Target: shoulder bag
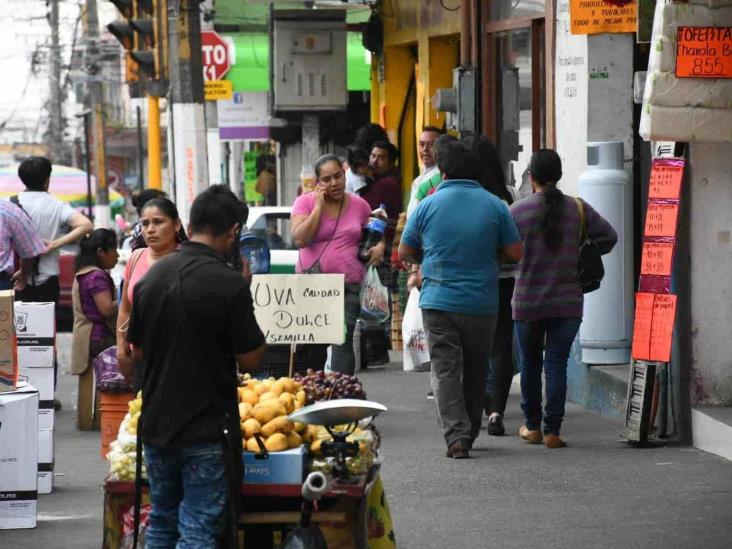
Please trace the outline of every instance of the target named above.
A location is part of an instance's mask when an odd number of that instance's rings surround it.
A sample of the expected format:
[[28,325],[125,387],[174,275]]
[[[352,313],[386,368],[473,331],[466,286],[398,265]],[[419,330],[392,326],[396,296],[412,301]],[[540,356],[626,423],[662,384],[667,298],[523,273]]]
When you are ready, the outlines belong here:
[[601,281],[604,275],[604,268],[599,248],[589,237],[587,230],[586,220],[583,202],[579,198],[575,198],[580,217],[580,241],[578,257],[578,273],[580,285],[582,286],[583,293],[588,293],[596,290],[600,287]]
[[323,270],[320,261],[335,235],[336,232],[339,225],[343,204],[346,198],[343,198],[340,203],[337,220],[333,230],[328,240],[317,258],[308,269],[304,268],[299,256],[298,260],[300,263],[302,274],[322,274]]

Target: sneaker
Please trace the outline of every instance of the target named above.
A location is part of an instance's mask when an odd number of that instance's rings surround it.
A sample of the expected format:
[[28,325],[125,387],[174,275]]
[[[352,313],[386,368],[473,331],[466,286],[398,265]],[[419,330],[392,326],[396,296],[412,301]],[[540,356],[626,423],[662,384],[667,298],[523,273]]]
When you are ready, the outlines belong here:
[[447,453],[447,458],[460,459],[466,459],[470,457],[469,452],[469,441],[464,439],[458,439],[448,448]]
[[429,400],[434,400],[434,394],[432,390],[431,390],[427,393],[427,397],[425,397]]
[[505,433],[505,428],[502,419],[501,415],[494,415],[489,417],[487,429],[489,435],[494,436],[503,436]]
[[554,434],[547,434],[544,438],[544,443],[547,448],[561,448],[566,446],[566,442],[561,439],[558,435]]
[[519,434],[520,438],[531,444],[541,444],[543,440],[542,434],[540,430],[530,430],[525,426],[521,426],[519,430]]

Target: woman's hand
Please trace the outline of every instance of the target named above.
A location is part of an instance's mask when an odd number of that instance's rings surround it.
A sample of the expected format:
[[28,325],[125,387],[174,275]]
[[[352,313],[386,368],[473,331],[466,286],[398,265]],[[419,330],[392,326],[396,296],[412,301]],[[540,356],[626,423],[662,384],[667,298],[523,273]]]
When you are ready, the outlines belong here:
[[132,383],[133,364],[132,355],[130,347],[127,343],[120,345],[118,342],[117,351],[117,358],[119,370],[128,382],[128,383]]
[[325,205],[326,197],[327,193],[326,186],[320,183],[318,183],[315,188],[314,193],[315,194],[314,201],[314,207],[323,210]]
[[384,259],[385,247],[385,243],[382,239],[382,241],[370,248],[367,252],[369,256],[369,260],[368,264],[372,266],[377,266],[381,264]]

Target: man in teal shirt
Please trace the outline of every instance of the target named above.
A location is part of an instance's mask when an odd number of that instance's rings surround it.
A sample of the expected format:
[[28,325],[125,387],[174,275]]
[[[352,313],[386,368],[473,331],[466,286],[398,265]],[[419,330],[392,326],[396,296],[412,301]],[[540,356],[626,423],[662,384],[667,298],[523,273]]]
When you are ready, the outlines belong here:
[[516,262],[521,259],[522,249],[519,234],[506,205],[478,183],[479,161],[475,153],[458,141],[446,144],[436,160],[443,179],[437,192],[422,201],[409,219],[402,235],[399,250],[401,258],[410,263],[422,263],[423,280],[420,301],[431,357],[431,383],[450,458],[467,458],[480,429],[484,397],[485,368],[490,354],[498,307],[499,254],[504,261]]

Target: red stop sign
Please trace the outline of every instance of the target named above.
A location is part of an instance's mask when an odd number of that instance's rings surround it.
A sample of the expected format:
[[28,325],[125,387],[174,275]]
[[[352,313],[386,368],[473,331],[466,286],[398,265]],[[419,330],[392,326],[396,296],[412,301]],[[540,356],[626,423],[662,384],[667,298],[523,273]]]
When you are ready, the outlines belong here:
[[203,76],[204,80],[219,80],[224,77],[231,67],[228,45],[215,31],[202,31],[201,34],[203,67]]

